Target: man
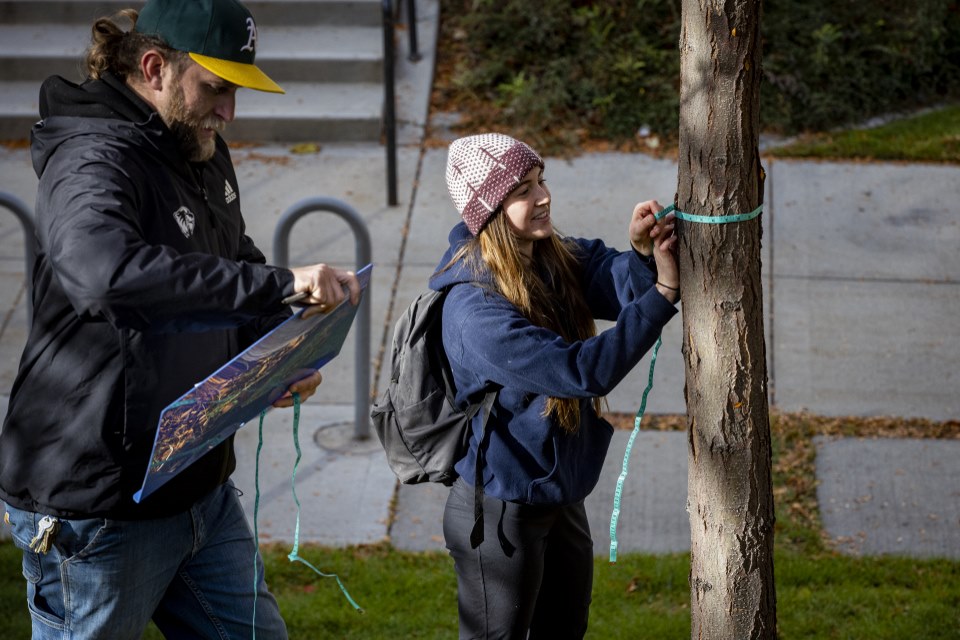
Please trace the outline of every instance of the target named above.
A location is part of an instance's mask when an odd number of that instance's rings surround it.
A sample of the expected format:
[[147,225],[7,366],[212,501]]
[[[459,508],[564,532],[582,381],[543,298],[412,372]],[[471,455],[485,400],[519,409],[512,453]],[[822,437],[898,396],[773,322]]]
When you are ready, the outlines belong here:
[[[40,117],[32,132],[32,158],[40,180],[36,204],[37,262],[34,272],[33,319],[0,438],[0,492],[17,546],[21,547],[34,638],[139,638],[151,617],[168,638],[250,638],[255,618],[257,639],[287,637],[276,602],[266,589],[257,548],[229,477],[235,466],[232,438],[219,445],[138,505],[131,499],[143,479],[161,410],[289,314],[281,300],[297,292],[318,311],[331,309],[348,295],[356,305],[361,290],[353,273],[319,265],[289,270],[265,265],[264,256],[245,234],[236,178],[226,145],[218,133],[233,120],[237,87],[282,92],[254,63],[257,29],[251,13],[236,0],[149,0],[140,12],[120,12],[135,25],[127,32],[111,19],[97,20],[87,58],[89,79],[79,86],[53,76],[41,86]],[[290,406],[292,391],[308,398],[321,381],[319,372],[294,384],[276,406]],[[261,569],[254,594],[254,558]]]

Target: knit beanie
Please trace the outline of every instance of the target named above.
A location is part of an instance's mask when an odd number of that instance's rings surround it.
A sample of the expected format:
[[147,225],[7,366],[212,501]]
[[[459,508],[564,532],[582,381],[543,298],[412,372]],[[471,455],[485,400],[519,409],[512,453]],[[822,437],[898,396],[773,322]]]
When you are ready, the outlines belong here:
[[506,197],[523,179],[534,166],[544,167],[543,160],[534,150],[524,143],[502,134],[488,133],[458,138],[449,147],[446,175],[447,186],[454,203],[471,233],[476,236],[500,206]]

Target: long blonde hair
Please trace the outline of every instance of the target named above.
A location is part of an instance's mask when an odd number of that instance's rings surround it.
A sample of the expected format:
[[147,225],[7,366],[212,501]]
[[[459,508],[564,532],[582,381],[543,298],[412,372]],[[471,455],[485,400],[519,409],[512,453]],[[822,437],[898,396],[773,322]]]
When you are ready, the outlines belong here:
[[[568,342],[582,341],[596,335],[596,326],[581,288],[580,267],[576,254],[577,246],[555,232],[548,238],[534,242],[532,260],[525,258],[521,252],[518,239],[509,226],[505,215],[499,209],[477,236],[458,251],[451,264],[462,258],[475,273],[480,271],[479,259],[490,270],[498,291],[509,301],[532,323],[555,332]],[[550,397],[547,401],[544,416],[553,416],[564,431],[574,433],[578,431],[581,417],[579,399]],[[603,404],[603,398],[593,398],[594,410],[600,415]]]

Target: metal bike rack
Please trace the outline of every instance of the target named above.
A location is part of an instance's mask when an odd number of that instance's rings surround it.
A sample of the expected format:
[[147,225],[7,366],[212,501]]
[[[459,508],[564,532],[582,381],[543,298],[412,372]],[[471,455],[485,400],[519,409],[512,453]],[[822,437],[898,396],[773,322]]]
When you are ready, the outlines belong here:
[[[328,197],[314,197],[302,200],[285,211],[278,222],[273,236],[273,264],[285,267],[289,266],[289,235],[294,223],[309,213],[316,211],[325,211],[337,215],[348,223],[355,237],[357,270],[371,262],[371,240],[366,224],[355,210],[349,205],[337,199]],[[356,315],[355,382],[355,404],[354,437],[359,440],[369,438],[370,376],[370,284],[366,291]]]
[[34,249],[35,228],[32,214],[29,208],[22,200],[7,192],[0,192],[0,205],[13,213],[18,219],[23,227],[26,270],[25,274],[26,288],[27,321],[29,326],[32,319],[32,299],[33,281],[32,274],[36,257]]

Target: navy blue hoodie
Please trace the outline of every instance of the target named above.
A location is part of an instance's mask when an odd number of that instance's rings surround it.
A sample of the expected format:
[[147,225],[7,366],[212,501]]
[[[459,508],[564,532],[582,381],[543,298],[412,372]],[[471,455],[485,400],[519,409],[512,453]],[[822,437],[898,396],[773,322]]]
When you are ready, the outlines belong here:
[[[652,266],[633,251],[621,252],[606,247],[602,241],[568,238],[578,246],[582,268],[581,283],[594,319],[615,320],[616,325],[587,340],[569,343],[553,331],[532,324],[517,308],[494,290],[491,273],[473,273],[463,260],[444,270],[460,246],[473,238],[462,222],[450,232],[450,245],[429,284],[434,290],[466,282],[481,286],[454,286],[445,300],[443,318],[443,341],[457,388],[457,401],[462,406],[480,399],[489,385],[501,388],[489,422],[482,475],[486,493],[502,500],[530,504],[568,505],[582,500],[595,488],[612,434],[612,426],[595,412],[590,399],[608,394],[655,343],[664,325],[678,310],[655,289],[656,275]],[[581,398],[581,424],[577,433],[564,433],[554,419],[542,416],[548,397]],[[475,418],[469,453],[455,468],[468,484],[473,484],[480,420]]]

